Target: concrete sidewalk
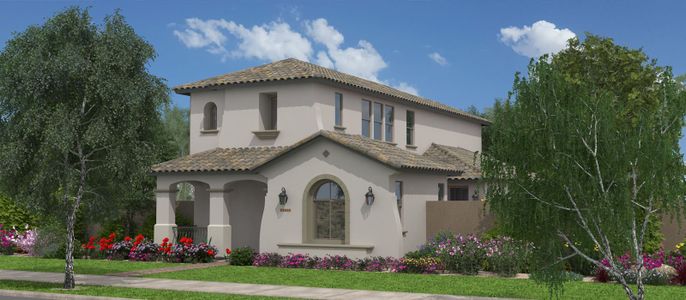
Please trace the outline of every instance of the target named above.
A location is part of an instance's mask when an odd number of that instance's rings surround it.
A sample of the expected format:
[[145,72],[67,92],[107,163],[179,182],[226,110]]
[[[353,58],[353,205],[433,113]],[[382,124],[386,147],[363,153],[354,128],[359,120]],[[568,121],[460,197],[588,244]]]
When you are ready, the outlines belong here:
[[[426,294],[414,293],[369,291],[342,289],[287,286],[219,282],[143,278],[125,277],[101,275],[90,275],[76,274],[77,284],[136,288],[158,289],[197,292],[205,292],[260,296],[270,296],[315,299],[396,299],[407,300],[430,299],[503,299],[501,298],[493,298]],[[15,280],[57,283],[63,282],[63,273],[58,273],[0,270],[0,280]]]

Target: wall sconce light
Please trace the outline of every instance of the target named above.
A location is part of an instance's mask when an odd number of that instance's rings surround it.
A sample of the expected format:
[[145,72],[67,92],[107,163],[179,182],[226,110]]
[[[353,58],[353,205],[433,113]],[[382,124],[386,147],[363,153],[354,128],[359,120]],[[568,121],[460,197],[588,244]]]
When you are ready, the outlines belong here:
[[280,205],[284,205],[287,203],[288,199],[288,195],[287,195],[285,187],[282,187],[281,192],[278,196],[279,198],[279,203]]
[[368,191],[365,195],[366,204],[370,206],[372,205],[375,199],[375,197],[372,191],[372,188],[370,187],[369,186]]

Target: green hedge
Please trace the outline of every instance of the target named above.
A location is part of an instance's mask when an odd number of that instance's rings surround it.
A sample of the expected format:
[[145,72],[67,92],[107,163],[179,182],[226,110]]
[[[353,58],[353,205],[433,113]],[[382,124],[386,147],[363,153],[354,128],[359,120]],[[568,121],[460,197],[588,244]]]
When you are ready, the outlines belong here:
[[6,227],[16,226],[20,228],[27,224],[31,225],[35,225],[36,220],[34,216],[30,215],[27,211],[16,205],[14,201],[8,197],[4,195],[0,194],[0,224]]

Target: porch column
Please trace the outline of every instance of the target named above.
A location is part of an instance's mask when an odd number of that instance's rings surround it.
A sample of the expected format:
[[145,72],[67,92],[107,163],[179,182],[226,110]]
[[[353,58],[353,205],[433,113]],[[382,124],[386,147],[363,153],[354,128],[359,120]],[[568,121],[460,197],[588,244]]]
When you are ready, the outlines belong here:
[[225,199],[223,187],[222,189],[210,189],[209,194],[209,223],[207,231],[208,235],[208,241],[219,249],[218,253],[224,253],[224,249],[231,248],[231,227],[229,222],[228,199]]
[[175,223],[176,190],[155,190],[156,198],[156,223],[154,227],[154,241],[159,244],[163,242],[161,241],[166,237],[172,240],[174,239],[177,226]]

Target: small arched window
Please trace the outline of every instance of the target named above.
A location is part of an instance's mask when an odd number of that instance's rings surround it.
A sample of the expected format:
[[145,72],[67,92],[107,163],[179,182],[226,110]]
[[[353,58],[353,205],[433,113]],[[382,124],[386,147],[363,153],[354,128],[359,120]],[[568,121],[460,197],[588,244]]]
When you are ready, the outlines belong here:
[[315,190],[313,194],[313,208],[314,239],[338,243],[343,243],[345,240],[346,227],[345,204],[345,195],[343,189],[336,183],[330,180],[324,180],[315,186]]
[[212,102],[208,102],[205,106],[204,111],[204,130],[217,130],[217,108],[216,104]]

